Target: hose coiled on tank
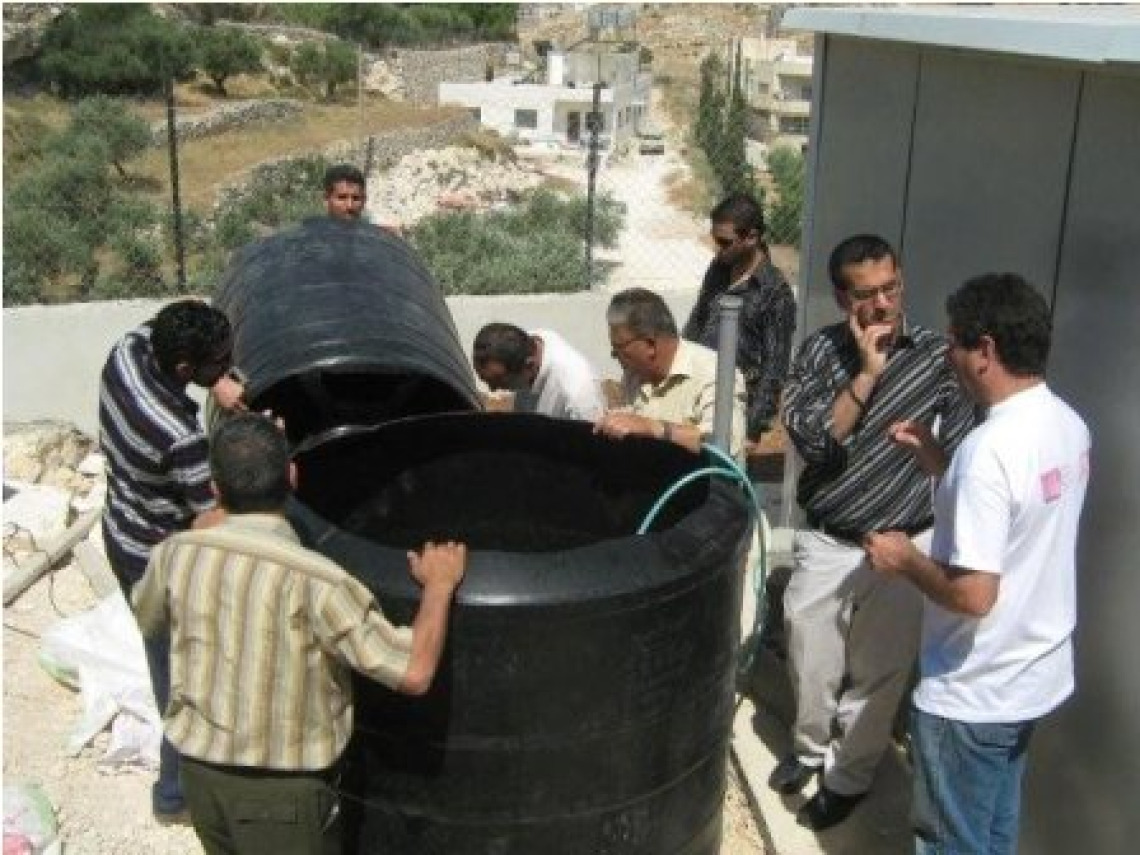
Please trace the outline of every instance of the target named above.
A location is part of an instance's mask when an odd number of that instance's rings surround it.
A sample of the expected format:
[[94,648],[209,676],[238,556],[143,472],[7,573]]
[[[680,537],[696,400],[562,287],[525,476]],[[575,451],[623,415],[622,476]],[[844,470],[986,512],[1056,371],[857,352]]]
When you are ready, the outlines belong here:
[[737,691],[742,694],[742,687],[751,672],[762,634],[766,595],[767,565],[767,551],[770,534],[770,529],[758,495],[748,475],[730,455],[713,445],[703,443],[702,450],[706,463],[713,463],[691,472],[678,479],[661,494],[647,513],[636,533],[645,535],[663,507],[684,487],[701,478],[719,477],[735,481],[741,485],[749,503],[751,513],[757,525],[757,549],[751,568],[754,588],[755,608],[752,629],[738,650],[737,675]]

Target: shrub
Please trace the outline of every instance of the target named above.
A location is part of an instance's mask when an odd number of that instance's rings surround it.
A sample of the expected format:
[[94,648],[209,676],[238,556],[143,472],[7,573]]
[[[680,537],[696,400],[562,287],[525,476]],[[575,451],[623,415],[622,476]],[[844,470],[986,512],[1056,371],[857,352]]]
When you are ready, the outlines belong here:
[[768,208],[769,235],[771,242],[799,246],[802,228],[805,172],[804,158],[800,152],[789,146],[780,146],[771,151],[768,157],[768,164],[776,189],[777,198]]
[[316,155],[292,160],[282,164],[267,165],[255,169],[243,189],[232,192],[218,207],[215,213],[215,238],[222,250],[231,251],[254,239],[260,231],[277,228],[323,212],[320,188],[324,172],[330,163],[322,156]]
[[[482,294],[568,292],[588,289],[593,284],[586,281],[584,241],[585,231],[585,198],[564,199],[547,190],[534,191],[520,208],[476,214],[472,212],[440,213],[424,219],[412,230],[411,239],[428,269],[448,294]],[[595,219],[599,244],[613,246],[624,221],[624,209],[607,196],[598,201]]]
[[198,29],[198,64],[206,75],[211,79],[221,96],[226,96],[225,81],[233,75],[258,72],[262,69],[261,46],[257,40],[243,31],[235,28],[206,26]]
[[150,147],[151,135],[149,125],[136,115],[120,100],[100,95],[81,100],[73,107],[70,124],[64,133],[57,135],[49,144],[49,148],[69,156],[82,157],[90,155],[93,144],[102,146],[99,157],[112,164],[120,176],[126,177],[125,162]]
[[168,75],[180,80],[189,79],[193,71],[193,44],[185,29],[154,14],[143,4],[76,4],[53,20],[45,31],[39,67],[44,78],[66,97],[103,93],[112,94],[155,94],[161,92]]

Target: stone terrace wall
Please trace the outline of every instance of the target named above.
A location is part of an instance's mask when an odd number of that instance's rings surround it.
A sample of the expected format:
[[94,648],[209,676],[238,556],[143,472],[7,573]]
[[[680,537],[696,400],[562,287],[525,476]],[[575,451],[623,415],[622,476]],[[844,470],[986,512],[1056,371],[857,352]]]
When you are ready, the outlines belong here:
[[224,20],[218,22],[218,25],[246,31],[251,34],[266,38],[272,41],[296,43],[306,41],[325,41],[338,39],[335,34],[311,28],[278,24],[259,24]]
[[[364,142],[344,141],[333,144],[321,152],[329,161],[354,163],[364,168],[371,148],[371,161],[367,165],[372,169],[391,166],[404,156],[413,152],[444,147],[454,142],[456,137],[479,128],[479,121],[469,114],[465,114],[426,127],[402,128],[368,137]],[[218,194],[219,204],[229,196],[242,194],[255,169],[267,179],[273,177],[274,170],[284,170],[296,157],[281,157],[264,161],[248,169],[239,180],[223,187]]]
[[488,61],[499,67],[503,64],[506,51],[512,46],[502,43],[489,43],[446,50],[415,50],[401,49],[397,51],[396,70],[404,82],[407,100],[417,103],[438,103],[438,87],[441,82],[475,82],[484,80]]
[[[176,133],[179,140],[202,138],[228,131],[268,122],[282,122],[299,115],[302,111],[301,103],[293,99],[280,98],[242,101],[226,104],[201,114],[176,118]],[[167,124],[165,120],[151,124],[151,144],[155,146],[166,145],[168,136]]]

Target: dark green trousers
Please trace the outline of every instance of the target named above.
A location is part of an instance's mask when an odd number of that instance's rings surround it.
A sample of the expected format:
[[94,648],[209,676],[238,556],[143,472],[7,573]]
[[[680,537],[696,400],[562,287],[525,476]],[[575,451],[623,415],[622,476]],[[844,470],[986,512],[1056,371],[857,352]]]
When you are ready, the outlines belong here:
[[342,820],[334,772],[282,772],[211,764],[183,756],[181,767],[182,787],[193,825],[207,855],[342,855]]

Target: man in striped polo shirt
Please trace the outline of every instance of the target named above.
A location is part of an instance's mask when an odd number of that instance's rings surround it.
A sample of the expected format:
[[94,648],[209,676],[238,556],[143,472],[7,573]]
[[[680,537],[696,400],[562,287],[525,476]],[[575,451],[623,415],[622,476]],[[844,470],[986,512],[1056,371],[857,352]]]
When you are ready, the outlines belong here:
[[[182,300],[164,307],[156,317],[126,335],[113,347],[102,372],[100,395],[100,443],[107,462],[108,490],[102,525],[108,559],[125,595],[144,574],[151,549],[171,533],[188,528],[197,517],[214,514],[214,499],[209,486],[208,443],[198,419],[198,406],[185,392],[190,383],[212,388],[231,366],[232,333],[225,314],[199,300]],[[175,749],[164,739],[161,750],[159,777],[152,791],[152,809],[159,822],[175,820],[184,813]],[[160,711],[166,707],[169,684],[169,652],[166,637],[158,636],[144,642],[153,688]]]
[[785,390],[784,425],[804,463],[796,494],[809,526],[795,534],[793,571],[784,597],[789,669],[797,704],[792,753],[779,762],[768,783],[786,795],[801,790],[818,771],[819,789],[797,813],[798,823],[819,831],[843,821],[867,792],[890,736],[898,705],[908,685],[918,647],[922,599],[906,582],[874,573],[860,544],[871,531],[904,531],[926,550],[932,523],[931,482],[914,458],[892,441],[887,431],[898,421],[914,421],[935,428],[943,448],[950,454],[974,424],[974,413],[947,361],[947,341],[932,331],[907,322],[903,312],[903,279],[894,250],[880,236],[856,235],[837,245],[829,260],[829,274],[847,320],[818,330],[800,345]]
[[172,693],[165,728],[182,755],[182,775],[193,824],[208,855],[330,855],[342,851],[337,765],[354,727],[351,668],[397,691],[418,696],[429,689],[442,654],[453,595],[465,573],[466,547],[457,543],[425,544],[421,555],[408,553],[411,574],[424,589],[412,628],[390,625],[367,588],[332,561],[302,546],[283,512],[297,475],[283,433],[266,417],[244,413],[224,422],[214,433],[210,456],[213,484],[227,518],[216,526],[176,534],[154,549],[148,571],[134,591],[134,605],[144,634],[151,636],[170,630]]

